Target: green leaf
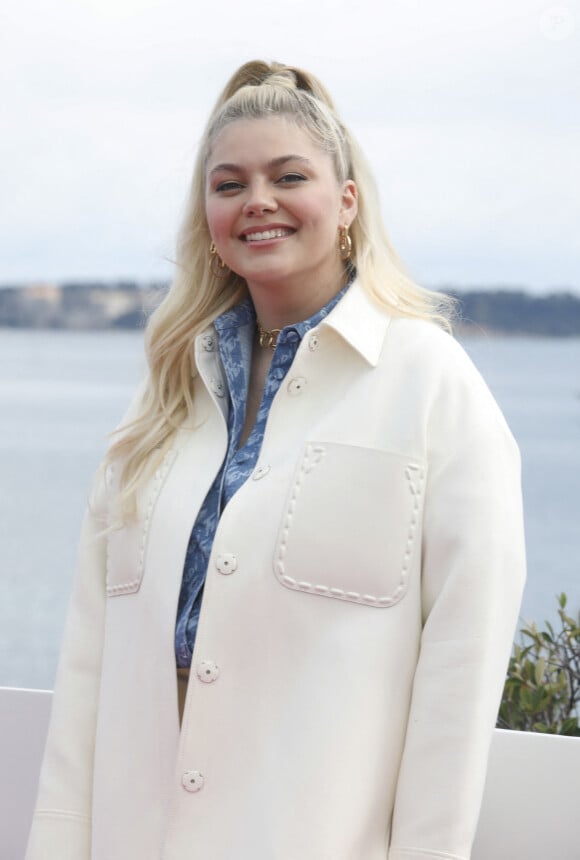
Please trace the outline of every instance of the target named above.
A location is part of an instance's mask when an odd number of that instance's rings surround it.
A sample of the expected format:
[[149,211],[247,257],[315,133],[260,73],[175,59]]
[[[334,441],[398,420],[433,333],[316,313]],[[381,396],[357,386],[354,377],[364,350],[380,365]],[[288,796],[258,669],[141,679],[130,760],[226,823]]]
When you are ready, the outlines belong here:
[[580,717],[580,611],[577,620],[566,613],[567,598],[565,594],[557,596],[560,624],[557,634],[549,621],[544,622],[545,629],[540,630],[535,622],[524,622],[508,665],[498,717],[498,726],[520,730],[580,735],[579,721]]
[[575,736],[580,735],[580,728],[578,723],[578,719],[574,717],[575,718],[568,718],[563,721],[561,725],[561,734],[566,735],[570,735]]

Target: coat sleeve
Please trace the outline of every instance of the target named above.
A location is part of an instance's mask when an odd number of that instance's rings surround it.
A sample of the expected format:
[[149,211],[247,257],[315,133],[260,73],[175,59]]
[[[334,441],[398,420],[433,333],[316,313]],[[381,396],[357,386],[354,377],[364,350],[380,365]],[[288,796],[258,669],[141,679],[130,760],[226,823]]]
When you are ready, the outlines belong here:
[[39,783],[38,795],[25,860],[91,860],[91,817],[93,761],[101,669],[105,604],[106,539],[102,533],[105,527],[104,511],[100,508],[104,497],[104,483],[97,479],[83,524],[78,555],[78,566],[66,619],[55,685],[50,723]]
[[503,418],[487,387],[459,345],[453,344],[443,365],[431,404],[427,435],[428,469],[423,531],[422,588],[423,628],[394,810],[388,860],[469,860],[484,789],[488,755],[515,630],[525,576],[525,560],[519,452]]

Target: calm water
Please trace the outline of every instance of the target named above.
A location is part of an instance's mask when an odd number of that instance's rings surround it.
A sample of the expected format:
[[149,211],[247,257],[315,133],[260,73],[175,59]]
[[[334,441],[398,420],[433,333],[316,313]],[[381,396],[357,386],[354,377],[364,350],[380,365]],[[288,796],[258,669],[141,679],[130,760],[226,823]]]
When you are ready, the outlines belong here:
[[[133,390],[144,371],[140,333],[71,333],[0,331],[0,685],[52,687],[62,625],[75,562],[76,544],[89,480],[105,449],[106,435],[121,417]],[[554,614],[554,594],[567,591],[572,608],[580,607],[580,497],[580,340],[504,339],[477,338],[463,342],[496,396],[519,443],[523,458],[529,573],[521,616],[540,620]]]

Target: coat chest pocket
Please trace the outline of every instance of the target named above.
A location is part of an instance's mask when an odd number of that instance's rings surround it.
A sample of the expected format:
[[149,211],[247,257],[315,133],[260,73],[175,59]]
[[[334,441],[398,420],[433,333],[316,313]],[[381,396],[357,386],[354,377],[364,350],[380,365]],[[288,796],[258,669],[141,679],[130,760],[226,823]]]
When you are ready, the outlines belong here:
[[276,545],[274,567],[279,582],[287,588],[375,607],[388,607],[398,602],[407,590],[409,574],[420,553],[421,529],[426,468],[419,460],[384,451],[335,443],[313,442],[307,445],[292,484]]
[[[167,453],[152,477],[146,484],[138,499],[138,512],[136,518],[121,528],[111,528],[107,535],[107,561],[106,592],[109,597],[139,592],[144,574],[149,533],[152,518],[158,498],[178,452],[171,448]],[[113,497],[118,488],[118,476],[115,469],[110,467],[107,476],[109,491]]]

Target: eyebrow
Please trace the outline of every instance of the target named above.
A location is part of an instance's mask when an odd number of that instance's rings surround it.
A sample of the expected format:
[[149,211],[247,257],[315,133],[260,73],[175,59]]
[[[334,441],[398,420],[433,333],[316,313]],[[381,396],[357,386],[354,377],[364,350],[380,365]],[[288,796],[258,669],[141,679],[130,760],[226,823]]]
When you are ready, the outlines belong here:
[[[274,168],[279,167],[291,161],[302,163],[306,165],[311,165],[311,161],[307,158],[296,154],[289,154],[274,158],[267,163],[268,168]],[[210,170],[210,176],[221,171],[227,171],[237,173],[242,172],[243,168],[239,165],[232,163],[220,163]]]

